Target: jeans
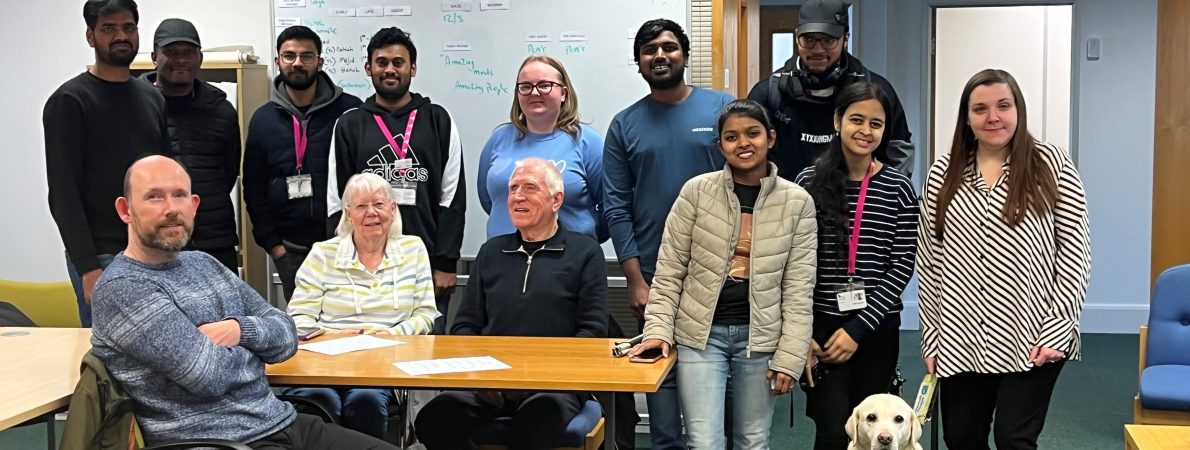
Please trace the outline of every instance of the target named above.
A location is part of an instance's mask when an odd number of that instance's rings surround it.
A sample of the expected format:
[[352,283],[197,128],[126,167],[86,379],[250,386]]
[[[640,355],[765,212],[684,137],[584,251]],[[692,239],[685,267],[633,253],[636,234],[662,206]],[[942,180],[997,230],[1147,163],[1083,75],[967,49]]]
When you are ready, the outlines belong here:
[[766,378],[772,353],[747,351],[749,333],[748,325],[712,325],[706,348],[701,350],[679,344],[677,361],[678,385],[687,436],[686,443],[691,450],[722,449],[726,447],[724,432],[724,399],[729,373],[733,399],[733,448],[737,450],[768,449],[769,432],[776,399]]
[[399,450],[396,446],[337,425],[326,423],[314,416],[303,414],[298,414],[296,419],[288,426],[277,432],[247,444],[251,448],[258,450],[330,450],[347,449],[370,450]]
[[381,439],[385,437],[389,416],[389,405],[393,397],[393,390],[387,389],[309,387],[285,389],[285,394],[310,398],[324,407],[334,416],[338,418],[341,426]]
[[[655,393],[646,394],[649,424],[650,448],[654,450],[683,450],[687,448],[682,435],[682,413],[681,404],[678,392],[677,370],[671,370],[667,375]],[[638,329],[644,330],[644,321],[638,318]]]
[[[81,327],[86,328],[92,327],[91,305],[85,299],[83,291],[82,276],[75,267],[68,253],[66,255],[68,276],[75,291]],[[106,269],[113,261],[115,255],[109,254],[99,254],[97,257],[101,269]]]
[[[308,255],[310,250],[309,248],[298,246],[287,241],[283,241],[283,245],[287,253],[280,258],[275,258],[273,262],[283,286],[285,301],[288,302],[292,297],[295,287],[295,281],[296,273],[301,266]],[[266,249],[266,251],[271,251],[271,249]]]

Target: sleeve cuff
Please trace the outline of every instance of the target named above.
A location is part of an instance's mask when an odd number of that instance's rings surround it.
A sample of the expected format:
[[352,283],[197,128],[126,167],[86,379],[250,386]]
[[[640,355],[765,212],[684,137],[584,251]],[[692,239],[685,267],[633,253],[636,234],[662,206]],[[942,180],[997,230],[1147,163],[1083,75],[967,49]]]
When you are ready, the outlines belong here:
[[862,341],[869,329],[860,317],[861,316],[857,315],[846,322],[842,328],[857,344]]
[[250,348],[260,340],[260,336],[259,329],[254,319],[246,316],[233,316],[229,318],[236,321],[239,323],[241,336],[239,345]]
[[1040,347],[1050,348],[1064,352],[1069,352],[1073,340],[1072,335],[1074,328],[1074,321],[1067,319],[1051,316],[1043,319],[1041,327],[1041,332],[1037,345]]

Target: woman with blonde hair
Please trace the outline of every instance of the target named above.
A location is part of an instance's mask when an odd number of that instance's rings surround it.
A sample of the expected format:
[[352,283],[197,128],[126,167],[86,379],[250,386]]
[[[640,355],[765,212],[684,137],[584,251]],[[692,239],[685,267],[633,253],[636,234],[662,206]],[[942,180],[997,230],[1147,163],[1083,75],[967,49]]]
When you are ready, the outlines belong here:
[[[428,253],[420,237],[401,235],[401,220],[390,184],[379,175],[364,172],[348,179],[343,198],[344,211],[334,238],[315,244],[296,275],[296,288],[287,308],[301,336],[323,331],[328,334],[380,334],[403,335],[430,334],[434,321],[440,314],[436,307]],[[387,428],[389,406],[393,390],[319,387],[290,388],[285,393],[310,397],[328,409],[343,426],[383,439]]]
[[489,214],[487,238],[516,231],[504,206],[508,193],[508,183],[517,161],[529,158],[541,158],[553,163],[563,175],[565,198],[559,217],[565,229],[589,235],[602,243],[608,236],[602,215],[603,179],[602,158],[604,143],[602,135],[579,121],[578,94],[562,63],[550,56],[534,55],[525,59],[519,70],[515,86],[516,94],[511,106],[510,122],[497,127],[483,148],[478,165],[478,192],[482,208]]

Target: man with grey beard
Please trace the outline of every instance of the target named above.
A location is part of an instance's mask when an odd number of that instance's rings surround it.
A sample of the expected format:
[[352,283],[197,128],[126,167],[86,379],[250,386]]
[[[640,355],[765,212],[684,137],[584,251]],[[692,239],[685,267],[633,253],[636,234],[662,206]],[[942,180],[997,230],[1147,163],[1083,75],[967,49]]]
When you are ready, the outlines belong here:
[[94,48],[95,62],[89,70],[67,81],[49,97],[44,107],[43,123],[50,212],[56,223],[66,251],[68,274],[75,289],[81,325],[91,327],[90,302],[94,285],[111,258],[126,245],[124,227],[112,208],[112,201],[120,195],[120,177],[136,158],[148,154],[169,154],[170,148],[166,127],[164,98],[154,87],[130,78],[130,65],[137,53],[139,42],[137,4],[132,0],[88,0],[83,7],[87,43]]

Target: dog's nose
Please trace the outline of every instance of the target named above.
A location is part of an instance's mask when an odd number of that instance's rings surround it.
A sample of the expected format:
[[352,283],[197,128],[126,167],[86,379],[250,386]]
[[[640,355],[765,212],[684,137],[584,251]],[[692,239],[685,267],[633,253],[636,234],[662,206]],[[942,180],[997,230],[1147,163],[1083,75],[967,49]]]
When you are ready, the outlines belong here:
[[881,433],[876,437],[879,443],[885,446],[891,445],[893,441],[893,436],[888,433]]

